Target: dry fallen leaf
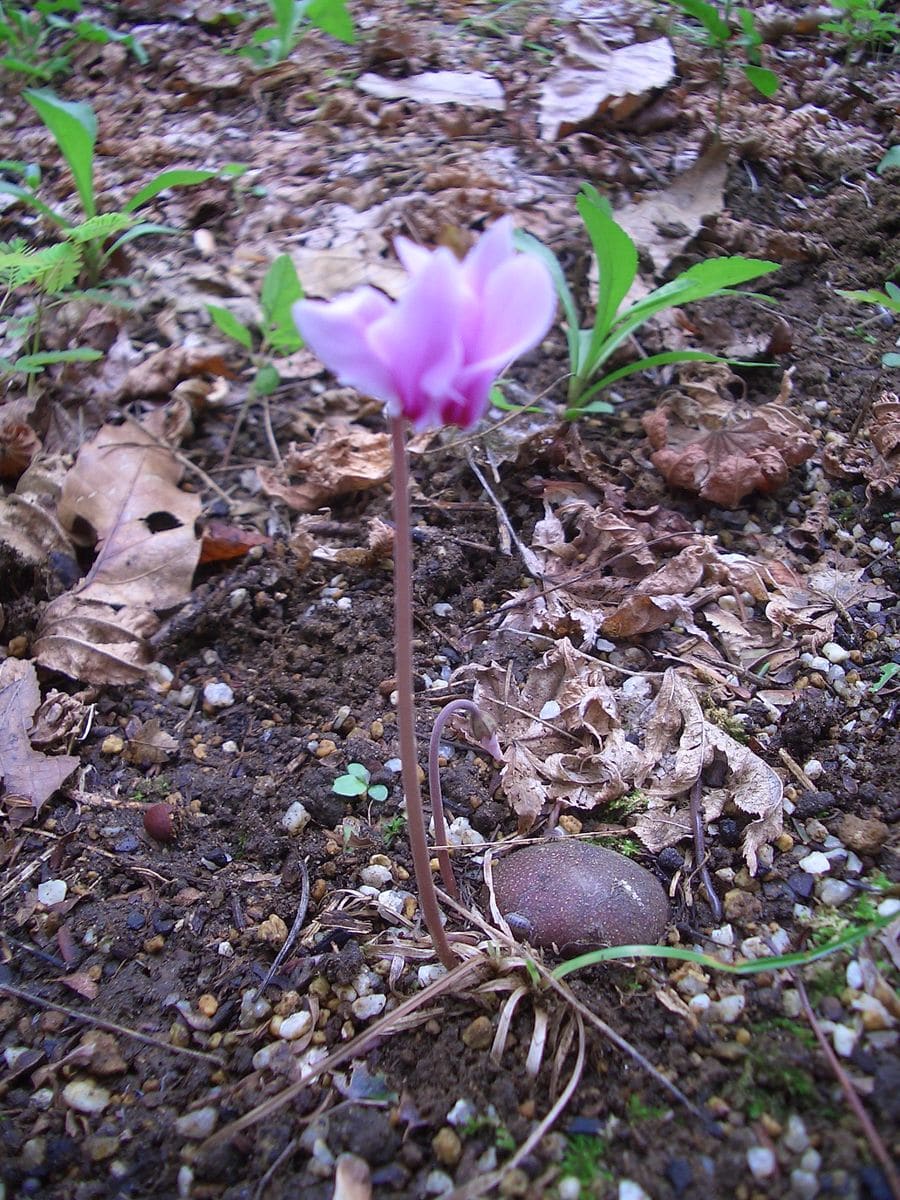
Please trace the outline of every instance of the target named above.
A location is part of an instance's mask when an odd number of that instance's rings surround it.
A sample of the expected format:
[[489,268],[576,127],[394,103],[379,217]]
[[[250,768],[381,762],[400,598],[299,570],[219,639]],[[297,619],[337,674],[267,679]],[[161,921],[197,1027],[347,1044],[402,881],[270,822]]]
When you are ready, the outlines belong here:
[[[268,467],[257,468],[260,481],[265,493],[282,500],[297,512],[311,512],[335,497],[379,486],[389,479],[391,472],[390,437],[384,433],[375,433],[345,420],[333,420],[319,427],[312,443],[302,446],[292,443],[284,457],[284,472]],[[306,476],[301,483],[290,483],[290,476]]]
[[609,50],[586,43],[584,29],[576,36],[569,36],[562,64],[548,77],[542,88],[539,119],[542,139],[553,142],[594,117],[607,113],[617,120],[624,120],[648,102],[654,89],[665,87],[674,77],[675,59],[671,44],[666,37]]
[[408,99],[421,103],[436,105],[451,103],[503,112],[505,105],[503,90],[499,82],[490,76],[477,72],[437,71],[394,80],[370,73],[363,74],[356,81],[357,87],[366,94],[385,100]]
[[77,756],[63,755],[49,756],[32,748],[30,737],[31,720],[40,703],[40,693],[35,668],[31,662],[9,658],[0,663],[0,779],[3,783],[5,801],[29,805],[37,812],[79,765]]
[[822,461],[825,473],[834,478],[844,479],[865,478],[867,482],[866,493],[869,500],[888,493],[900,484],[900,400],[895,393],[885,392],[873,404],[866,420],[854,440],[840,434],[824,449]]
[[74,549],[67,533],[56,518],[56,506],[66,471],[64,460],[60,456],[43,459],[29,467],[19,480],[14,493],[0,497],[0,541],[26,562],[36,564],[45,562],[53,552],[71,556]]
[[164,764],[179,747],[179,741],[161,728],[159,718],[154,718],[144,723],[136,718],[129,722],[126,732],[128,740],[122,756],[124,760],[139,766],[152,766]]
[[151,655],[145,640],[159,626],[154,611],[178,606],[188,596],[201,550],[195,527],[201,508],[200,498],[177,488],[183,469],[170,448],[159,444],[138,425],[131,423],[121,426],[104,425],[92,441],[84,445],[63,484],[58,507],[60,521],[82,545],[96,545],[96,558],[87,575],[75,588],[48,604],[41,616],[34,648],[36,659],[45,666],[94,683],[122,683],[138,678]]
[[[642,422],[653,451],[650,458],[672,488],[683,488],[725,508],[737,508],[744,497],[755,491],[770,493],[787,482],[789,467],[805,462],[816,450],[812,431],[803,418],[778,402],[751,409],[737,402],[723,385],[719,393],[699,398],[682,389],[674,389],[657,408],[644,415]],[[697,365],[682,373],[682,380],[698,373],[700,377],[722,379],[722,366],[714,364],[715,375]]]
[[201,565],[206,563],[230,560],[242,557],[252,548],[257,545],[270,546],[273,539],[256,531],[244,529],[221,520],[209,520],[204,526],[201,551],[199,561]]

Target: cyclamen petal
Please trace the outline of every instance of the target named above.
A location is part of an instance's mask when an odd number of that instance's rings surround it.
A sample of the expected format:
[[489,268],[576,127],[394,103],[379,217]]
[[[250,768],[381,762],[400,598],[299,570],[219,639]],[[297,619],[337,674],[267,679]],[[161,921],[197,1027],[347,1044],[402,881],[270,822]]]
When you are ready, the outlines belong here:
[[398,300],[392,301],[368,286],[327,302],[301,300],[293,307],[294,321],[307,344],[342,381],[384,402],[392,416],[403,416],[419,429],[452,424],[468,429],[485,414],[493,380],[513,359],[538,343],[550,327],[556,307],[554,284],[542,261],[514,250],[512,218],[506,217],[492,225],[460,263],[446,247],[430,251],[400,237],[395,249],[409,276],[409,284]]

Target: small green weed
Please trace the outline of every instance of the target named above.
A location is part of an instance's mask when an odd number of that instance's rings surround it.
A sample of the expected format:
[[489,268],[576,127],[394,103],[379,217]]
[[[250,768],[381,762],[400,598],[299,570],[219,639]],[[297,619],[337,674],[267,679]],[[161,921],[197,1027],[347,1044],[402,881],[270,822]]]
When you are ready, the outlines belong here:
[[256,31],[248,45],[238,52],[260,67],[269,67],[287,59],[299,43],[307,26],[313,26],[347,44],[354,44],[355,30],[344,0],[267,0],[273,23]]
[[627,1104],[627,1116],[629,1121],[636,1122],[661,1119],[669,1111],[665,1106],[649,1105],[636,1093],[630,1093]]
[[630,858],[637,857],[642,851],[642,846],[637,839],[624,835],[613,835],[587,839],[589,841]]
[[535,238],[522,232],[517,235],[519,247],[540,256],[552,274],[564,313],[571,372],[569,379],[566,420],[573,420],[585,414],[614,411],[608,401],[591,399],[614,383],[636,372],[677,362],[695,361],[714,362],[727,361],[714,354],[687,350],[658,353],[604,374],[605,365],[614,352],[643,324],[658,313],[699,300],[732,294],[735,287],[778,269],[778,263],[736,256],[715,258],[695,264],[623,311],[619,310],[637,275],[638,255],[634,242],[613,217],[610,204],[592,185],[584,184],[577,198],[577,207],[587,229],[598,264],[598,296],[592,328],[582,329],[578,308],[555,254]]
[[[4,51],[0,57],[0,69],[23,75],[36,82],[47,83],[57,76],[67,74],[70,69],[70,54],[79,42],[91,42],[103,45],[115,42],[123,45],[142,66],[148,61],[148,56],[138,40],[131,35],[116,31],[97,21],[83,17],[81,0],[39,0],[33,5],[24,6],[12,0],[0,0],[0,47]],[[54,44],[51,52],[47,44],[51,38]]]
[[396,838],[402,834],[406,825],[406,820],[403,815],[399,814],[383,821],[379,827],[385,847],[389,848]]
[[608,1152],[607,1144],[602,1138],[588,1134],[573,1134],[567,1136],[567,1146],[560,1165],[561,1174],[576,1177],[585,1188],[589,1187],[597,1180],[613,1181],[614,1177],[612,1172],[603,1162]]
[[371,775],[365,766],[359,763],[352,762],[347,765],[347,773],[336,778],[332,786],[332,791],[339,795],[347,797],[365,797],[376,802],[383,802],[388,797],[388,788],[382,784],[370,784]]
[[886,0],[833,0],[832,7],[840,13],[839,19],[822,23],[820,29],[837,34],[853,50],[886,50],[890,53],[895,53],[900,42],[900,20],[894,10],[888,6]]
[[610,801],[604,807],[604,814],[620,822],[635,814],[646,810],[648,803],[648,795],[640,788],[635,788],[625,794]]

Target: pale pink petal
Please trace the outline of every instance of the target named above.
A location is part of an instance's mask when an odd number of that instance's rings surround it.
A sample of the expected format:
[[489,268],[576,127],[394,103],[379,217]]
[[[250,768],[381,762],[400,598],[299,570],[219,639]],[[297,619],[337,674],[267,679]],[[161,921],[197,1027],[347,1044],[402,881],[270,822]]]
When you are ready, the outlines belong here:
[[329,302],[302,300],[294,304],[292,311],[294,321],[306,344],[342,382],[368,395],[386,402],[395,399],[391,370],[369,345],[368,333],[371,326],[392,310],[392,304],[383,294],[370,287],[363,287],[351,293],[346,293]]
[[465,297],[459,264],[449,250],[439,249],[432,254],[426,267],[412,278],[409,286],[388,312],[369,329],[368,339],[380,362],[391,363],[392,384],[403,414],[419,428],[432,423],[439,418],[438,402],[452,391],[455,378],[462,363],[462,343],[459,331],[459,322]]
[[404,237],[397,237],[394,242],[395,252],[402,265],[411,276],[426,268],[432,256],[433,252],[422,246]]
[[488,231],[481,236],[467,254],[463,264],[464,276],[476,295],[480,297],[483,293],[488,280],[495,271],[515,254],[512,240],[513,228],[513,219],[507,215],[493,224]]
[[467,366],[479,372],[492,367],[497,373],[514,359],[537,344],[549,330],[556,308],[556,295],[552,280],[545,266],[535,257],[520,253],[498,267],[487,281],[481,305],[481,317],[475,338],[466,345]]

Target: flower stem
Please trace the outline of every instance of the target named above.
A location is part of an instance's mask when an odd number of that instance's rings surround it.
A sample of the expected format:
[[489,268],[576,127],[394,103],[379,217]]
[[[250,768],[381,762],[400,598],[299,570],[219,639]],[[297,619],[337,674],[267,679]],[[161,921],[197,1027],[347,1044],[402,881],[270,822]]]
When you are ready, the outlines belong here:
[[457,964],[443,928],[434,882],[431,873],[425,821],[418,772],[413,693],[413,606],[411,536],[409,510],[409,479],[404,419],[391,418],[393,467],[394,563],[394,603],[396,663],[395,679],[398,701],[398,727],[402,768],[401,775],[406,804],[409,838],[421,909],[435,948],[443,964],[450,970]]

